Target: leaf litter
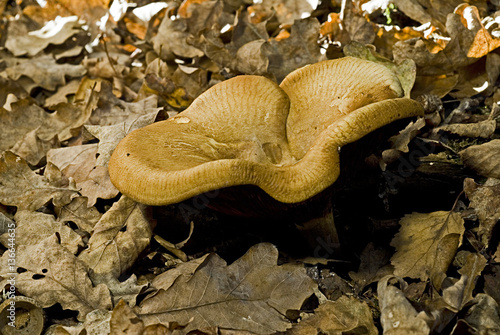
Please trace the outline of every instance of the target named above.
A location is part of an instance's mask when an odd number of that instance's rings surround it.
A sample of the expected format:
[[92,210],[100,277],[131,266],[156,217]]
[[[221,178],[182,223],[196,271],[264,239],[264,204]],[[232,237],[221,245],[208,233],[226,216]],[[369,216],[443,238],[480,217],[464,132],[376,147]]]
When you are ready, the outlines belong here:
[[[188,0],[151,3],[127,1],[47,1],[43,4],[23,0],[0,2],[0,237],[0,281],[4,290],[35,299],[43,309],[47,322],[44,334],[236,334],[453,333],[496,333],[500,327],[499,165],[500,57],[500,8],[497,1],[362,1]],[[424,103],[426,117],[399,125],[399,133],[387,136],[379,148],[344,169],[356,172],[338,181],[331,202],[339,236],[302,237],[290,217],[251,219],[226,216],[210,209],[212,197],[204,196],[163,208],[146,207],[122,196],[110,181],[106,166],[117,143],[131,131],[179,113],[210,86],[240,74],[263,75],[279,82],[290,72],[305,65],[348,55],[378,62],[392,69],[401,81],[405,94]],[[15,272],[8,258],[15,224]],[[8,325],[0,319],[0,332]]]

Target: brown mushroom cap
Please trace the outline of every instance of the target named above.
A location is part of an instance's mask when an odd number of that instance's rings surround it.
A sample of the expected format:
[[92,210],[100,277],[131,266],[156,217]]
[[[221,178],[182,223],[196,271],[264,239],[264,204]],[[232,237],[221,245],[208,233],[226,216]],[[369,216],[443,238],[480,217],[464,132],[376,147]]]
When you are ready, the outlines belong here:
[[395,120],[424,114],[421,106],[413,100],[402,98],[402,89],[395,75],[382,65],[354,58],[345,58],[338,60],[326,61],[300,69],[287,76],[280,87],[266,78],[257,76],[238,76],[214,86],[197,98],[188,109],[174,117],[131,132],[117,146],[109,163],[111,181],[122,193],[139,202],[151,205],[165,205],[179,202],[204,192],[231,186],[248,184],[257,185],[276,200],[287,203],[303,201],[327,188],[337,179],[339,172],[338,147],[357,140],[372,131]]

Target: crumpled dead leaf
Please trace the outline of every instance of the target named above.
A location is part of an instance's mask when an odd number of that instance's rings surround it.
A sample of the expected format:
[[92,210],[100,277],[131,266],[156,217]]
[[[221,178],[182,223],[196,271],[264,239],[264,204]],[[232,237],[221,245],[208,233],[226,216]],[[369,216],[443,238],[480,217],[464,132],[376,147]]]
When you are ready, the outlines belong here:
[[382,156],[383,162],[380,163],[383,168],[397,160],[401,155],[403,153],[408,153],[409,149],[408,145],[415,137],[425,125],[425,118],[418,118],[415,122],[411,122],[398,134],[391,137],[388,141],[391,142],[391,148],[387,149],[382,152]]
[[88,247],[77,257],[92,269],[92,278],[100,282],[110,277],[117,278],[134,263],[139,255],[149,243],[152,233],[152,226],[148,219],[147,208],[145,205],[139,204],[124,196],[122,196],[120,200],[113,205],[101,218],[94,228],[93,234],[88,242]]
[[355,334],[378,334],[378,331],[374,324],[372,314],[367,304],[358,300],[353,297],[342,296],[334,301],[328,301],[321,305],[315,310],[313,315],[305,319],[286,332],[286,334],[295,335],[328,334],[330,335]]
[[110,324],[111,312],[102,310],[94,310],[86,315],[83,321],[74,326],[66,326],[59,324],[55,324],[48,328],[44,334],[45,335],[71,335],[94,334],[110,334]]
[[52,215],[24,210],[20,210],[15,214],[14,219],[16,223],[16,243],[20,245],[36,245],[55,233],[57,233],[59,237],[61,246],[76,254],[79,247],[83,247],[83,243],[82,238],[69,227],[58,222],[56,220]]
[[127,121],[132,122],[141,116],[155,112],[158,112],[157,97],[152,95],[136,102],[128,103],[116,97],[113,93],[111,84],[104,80],[101,84],[101,88],[99,95],[98,107],[93,112],[89,119],[89,123],[93,125],[106,126],[112,125]]
[[158,113],[158,108],[156,111],[145,115],[141,115],[134,119],[129,119],[120,123],[109,126],[95,126],[89,125],[85,126],[86,130],[95,137],[99,139],[98,147],[96,153],[98,156],[95,161],[95,169],[106,168],[106,175],[110,175],[107,172],[107,166],[112,153],[121,139],[122,139],[129,133],[134,130],[153,123]]
[[437,288],[442,280],[462,240],[462,236],[464,232],[464,223],[459,213],[443,211],[428,213],[415,213],[407,215],[400,220],[401,227],[399,232],[395,236],[391,242],[391,245],[396,248],[396,252],[390,260],[395,269],[394,274],[401,277],[420,278],[423,282],[430,277]]
[[23,99],[11,104],[11,110],[6,110],[0,107],[0,128],[3,130],[0,133],[0,150],[8,150],[16,146],[16,151],[25,154],[26,158],[30,158],[30,163],[36,161],[39,157],[40,153],[36,153],[39,149],[43,155],[50,147],[55,135],[59,141],[67,140],[79,133],[82,126],[88,119],[97,101],[96,95],[89,90],[87,90],[83,100],[79,100],[72,103],[63,103],[56,106],[56,111],[50,114],[46,112],[32,101],[28,99]]
[[25,55],[34,56],[44,49],[50,44],[56,45],[64,43],[67,39],[76,34],[81,29],[82,23],[77,16],[72,16],[62,17],[58,16],[53,20],[46,23],[41,29],[34,31],[29,31],[28,27],[22,21],[16,20],[10,22],[6,40],[5,47],[16,56],[20,56]]
[[443,300],[456,312],[460,311],[463,307],[473,299],[473,290],[475,289],[476,279],[482,272],[486,265],[487,261],[482,255],[462,250],[457,253],[453,265],[461,267],[458,271],[461,276],[460,280],[449,286],[450,287],[443,288]]
[[380,320],[385,334],[429,334],[430,329],[425,320],[425,313],[418,313],[412,305],[406,298],[401,290],[388,282],[395,277],[398,280],[400,287],[405,288],[407,284],[402,279],[392,276],[386,276],[378,282],[377,290],[381,313]]
[[475,171],[479,174],[486,177],[500,179],[500,160],[498,159],[500,152],[500,139],[496,139],[483,144],[471,146],[459,152],[465,166]]
[[500,180],[489,178],[484,184],[480,185],[474,182],[474,180],[470,178],[466,178],[464,181],[464,190],[467,197],[470,201],[469,207],[473,209],[479,220],[479,227],[477,233],[481,241],[485,248],[488,248],[490,240],[491,240],[494,227],[500,219]]
[[433,132],[434,131],[440,131],[438,130],[449,132],[461,136],[475,138],[479,137],[484,138],[489,138],[495,133],[496,127],[496,120],[485,120],[480,122],[472,123],[462,123],[446,125],[434,128]]
[[103,215],[94,207],[88,207],[88,197],[74,197],[70,203],[64,206],[56,208],[57,220],[64,223],[71,222],[76,224],[81,231],[85,232],[90,234],[93,230],[95,225]]
[[10,149],[11,152],[24,159],[31,165],[35,166],[45,157],[47,152],[51,149],[60,147],[60,143],[58,140],[57,136],[49,140],[44,140],[40,138],[37,134],[39,131],[39,127],[27,133],[21,140],[20,140],[13,146]]
[[[20,269],[27,270],[19,272],[16,279],[16,288],[25,295],[34,298],[45,308],[58,303],[65,309],[79,311],[78,318],[82,321],[87,314],[95,310],[105,310],[111,308],[111,298],[108,290],[104,284],[94,286],[88,276],[88,269],[84,263],[76,258],[72,253],[59,244],[57,236],[53,234],[38,244],[34,245],[18,245],[16,252],[16,266]],[[1,277],[8,278],[7,272],[10,267],[6,266],[8,259],[6,252],[1,259]]]
[[57,92],[46,99],[44,106],[50,108],[54,109],[55,106],[62,103],[68,103],[68,96],[73,95],[77,92],[80,86],[81,81],[77,79],[71,81],[65,85],[58,88]]
[[473,304],[466,314],[463,319],[459,319],[455,328],[453,334],[467,333],[486,334],[493,334],[498,332],[498,326],[500,323],[500,307],[496,301],[486,294],[480,293],[473,300]]
[[191,330],[212,327],[267,334],[285,330],[292,325],[285,317],[287,310],[298,310],[306,298],[312,294],[315,284],[307,275],[301,266],[292,264],[276,265],[278,254],[277,249],[271,244],[263,243],[254,246],[242,257],[229,266],[215,254],[210,254],[188,279],[176,280],[172,286],[166,290],[161,290],[151,297],[144,300],[135,312],[147,325],[162,322],[176,322],[180,324],[188,324],[182,333],[187,333]]
[[306,18],[308,19],[298,20],[292,25],[290,35],[288,38],[280,40],[272,39],[269,42],[262,45],[265,55],[269,60],[268,72],[275,76],[277,82],[281,82],[286,75],[295,70],[306,65],[318,62],[327,58],[320,51],[320,46],[317,41],[318,41],[320,25],[316,18]]
[[66,78],[72,78],[81,77],[86,73],[86,69],[82,65],[62,64],[58,64],[54,58],[50,55],[46,55],[31,59],[25,59],[17,58],[11,62],[5,71],[10,78],[18,82],[23,77],[29,80],[22,82],[21,86],[28,92],[31,92],[33,88],[40,87],[52,91],[56,90],[57,88],[66,84]]
[[77,196],[77,189],[73,186],[62,186],[50,181],[45,177],[39,175],[32,171],[24,160],[8,151],[4,151],[0,159],[0,198],[0,202],[5,205],[16,206],[20,210],[24,209],[33,211],[38,209],[50,200],[57,206],[63,206],[71,202],[71,199]]
[[106,167],[97,165],[97,160],[96,156],[98,152],[98,144],[88,144],[79,146],[54,149],[50,150],[47,154],[47,161],[55,166],[68,178],[72,178],[76,183],[76,187],[80,189],[80,193],[88,198],[88,206],[93,206],[98,198],[109,199],[114,197],[119,193],[110,180],[108,171]]
[[[124,301],[120,301],[113,310],[110,322],[110,330],[112,335],[139,335],[171,334],[173,335],[182,334],[182,331],[185,325],[181,325],[174,322],[165,324],[159,323],[150,325],[145,328],[144,322],[140,319]],[[209,333],[204,330],[203,334],[211,335],[213,333]]]

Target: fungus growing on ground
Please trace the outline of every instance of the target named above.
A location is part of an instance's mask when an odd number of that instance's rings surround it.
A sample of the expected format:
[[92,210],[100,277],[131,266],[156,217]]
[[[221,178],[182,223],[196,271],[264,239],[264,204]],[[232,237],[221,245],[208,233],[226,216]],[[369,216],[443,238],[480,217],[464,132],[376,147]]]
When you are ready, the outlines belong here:
[[256,185],[276,200],[285,203],[301,202],[319,193],[334,183],[339,175],[339,148],[358,139],[375,130],[396,120],[424,114],[418,102],[403,97],[403,89],[395,74],[383,65],[355,58],[347,57],[306,66],[289,74],[279,86],[267,78],[249,75],[238,76],[215,85],[197,98],[186,110],[171,118],[131,132],[118,144],[109,163],[109,171],[112,182],[121,192],[136,201],[150,205],[166,205],[175,203],[212,190],[240,185]]

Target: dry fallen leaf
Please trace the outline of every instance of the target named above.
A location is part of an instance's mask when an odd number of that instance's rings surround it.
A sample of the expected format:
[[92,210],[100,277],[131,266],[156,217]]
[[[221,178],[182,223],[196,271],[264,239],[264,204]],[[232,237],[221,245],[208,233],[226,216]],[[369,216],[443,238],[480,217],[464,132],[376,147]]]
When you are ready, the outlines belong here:
[[460,311],[463,307],[473,299],[473,290],[475,289],[476,279],[481,273],[486,265],[487,262],[484,256],[461,250],[457,254],[454,261],[454,265],[462,267],[458,271],[461,275],[460,280],[450,286],[443,289],[443,300],[456,312]]
[[480,293],[474,298],[472,307],[467,312],[463,319],[458,320],[457,325],[453,334],[467,333],[484,334],[493,334],[498,333],[498,329],[500,324],[500,307],[496,301],[486,294]]
[[[22,294],[34,298],[45,308],[58,303],[65,309],[79,311],[78,319],[83,320],[86,314],[96,310],[105,310],[111,308],[111,298],[108,290],[104,284],[94,286],[88,276],[88,267],[59,243],[55,233],[38,244],[34,245],[18,245],[16,252],[16,265],[19,270],[16,280],[16,286]],[[1,274],[2,278],[8,278],[7,253],[1,259]]]
[[17,81],[23,76],[30,79],[22,85],[27,92],[31,92],[33,88],[40,87],[52,91],[66,84],[66,78],[82,77],[86,72],[85,68],[81,65],[63,64],[58,64],[52,56],[49,55],[36,58],[30,60],[17,58],[14,64],[8,64],[10,65],[5,71],[10,78]]
[[106,175],[108,175],[107,170],[107,165],[112,153],[121,139],[122,139],[129,133],[134,130],[153,123],[158,113],[158,109],[156,111],[145,115],[141,115],[134,119],[130,119],[110,126],[93,126],[89,125],[85,127],[89,133],[100,140],[98,146],[96,159],[95,163],[96,169],[105,168],[106,171],[103,170]]
[[[381,312],[380,320],[385,334],[423,334],[429,334],[430,330],[425,320],[425,315],[419,314],[412,305],[405,297],[401,290],[388,282],[395,277],[391,276],[386,276],[378,282],[377,290]],[[402,279],[398,279],[400,287],[406,287],[406,283]]]
[[110,181],[108,169],[102,166],[97,166],[98,144],[88,144],[79,146],[54,149],[50,150],[47,154],[47,162],[51,163],[56,166],[65,176],[74,180],[82,195],[88,197],[88,206],[94,205],[98,198],[107,199],[114,198],[119,192]]
[[479,174],[486,177],[500,179],[500,158],[500,140],[496,139],[483,144],[471,146],[459,152],[465,166],[470,168]]
[[461,242],[464,231],[463,220],[459,213],[453,212],[439,211],[430,213],[415,213],[407,215],[400,220],[401,229],[392,240],[391,245],[396,248],[396,252],[390,260],[395,269],[394,274],[401,277],[419,278],[424,281],[431,277],[436,287],[441,284],[435,281],[434,277],[441,278],[445,274]]
[[46,177],[39,175],[32,171],[24,160],[8,151],[4,151],[0,159],[0,203],[11,206],[16,206],[20,210],[24,209],[33,211],[38,209],[50,200],[57,206],[62,206],[71,202],[71,199],[77,196],[77,189],[73,187],[62,187],[59,185],[51,183]]
[[93,230],[95,225],[100,219],[102,215],[95,207],[88,207],[88,197],[76,197],[68,204],[64,206],[56,208],[57,220],[60,222],[68,223],[70,222],[76,224],[81,231],[85,232],[90,234]]
[[320,47],[318,40],[320,25],[316,18],[309,18],[301,20],[297,20],[291,28],[290,37],[279,41],[272,39],[267,43],[263,45],[264,54],[269,60],[268,72],[276,77],[277,82],[281,82],[286,75],[295,70],[303,66],[321,61],[327,58],[320,51]]
[[36,167],[42,159],[46,156],[47,152],[51,149],[60,147],[60,144],[56,136],[49,140],[44,140],[40,138],[37,134],[39,127],[29,132],[10,149],[11,152],[24,159],[30,164]]
[[151,96],[136,102],[129,103],[117,98],[113,93],[111,83],[102,80],[99,95],[98,107],[93,112],[89,119],[89,123],[93,125],[106,126],[117,124],[123,122],[131,122],[142,116],[158,111],[157,104],[157,96]]
[[40,30],[33,31],[29,31],[28,26],[21,21],[14,20],[10,23],[6,40],[5,47],[16,56],[21,56],[27,54],[30,56],[34,56],[44,49],[50,44],[56,45],[64,43],[67,39],[76,34],[80,30],[82,25],[77,16],[70,16],[68,17],[57,17],[55,20],[47,22]]
[[143,321],[138,318],[136,314],[134,314],[132,310],[125,302],[122,300],[114,307],[110,321],[110,328],[111,334],[118,335],[136,335],[143,334],[145,327]]
[[79,248],[83,246],[82,238],[69,227],[60,223],[55,220],[54,216],[38,212],[34,212],[25,210],[20,210],[15,214],[14,219],[16,223],[16,243],[20,245],[35,245],[57,232],[60,240],[60,244],[75,255]]
[[462,123],[458,124],[444,125],[436,128],[432,131],[438,131],[440,130],[461,136],[474,138],[478,137],[485,138],[489,138],[495,133],[496,127],[496,120],[485,120],[480,122],[464,124]]
[[373,318],[370,309],[366,303],[359,301],[353,297],[342,296],[334,301],[328,301],[321,305],[315,310],[313,315],[305,319],[286,332],[286,334],[295,335],[302,335],[325,334],[333,335],[352,334],[378,334],[378,331],[373,322]]
[[262,334],[269,334],[285,330],[292,326],[285,316],[288,310],[299,310],[304,300],[312,294],[315,284],[306,274],[302,266],[290,264],[276,265],[278,254],[277,249],[269,243],[263,243],[252,247],[246,254],[229,266],[215,254],[210,254],[189,278],[180,277],[168,290],[161,290],[151,297],[144,300],[136,312],[147,325],[162,322],[176,322],[180,324],[188,324],[182,333],[187,333],[191,330],[213,327],[237,331],[244,331]]
[[500,219],[500,180],[490,178],[482,185],[476,184],[473,179],[467,177],[464,181],[464,191],[470,201],[469,207],[474,209],[479,221],[478,235],[485,248],[488,248],[490,240],[491,240],[494,227]]
[[134,263],[139,255],[149,244],[150,239],[152,235],[152,224],[148,221],[147,206],[139,204],[124,196],[122,196],[120,200],[113,205],[101,218],[94,228],[93,234],[89,240],[87,248],[77,257],[91,268],[93,273],[92,278],[96,279],[100,279],[112,277],[117,278]]
[[[34,155],[33,159],[36,160],[38,156],[34,153],[37,149],[46,150],[51,146],[46,143],[51,143],[56,135],[59,141],[67,140],[79,133],[82,125],[87,121],[97,101],[96,95],[87,89],[84,99],[70,103],[64,103],[57,105],[55,113],[48,113],[38,106],[32,100],[26,99],[20,100],[10,105],[11,110],[6,110],[0,107],[0,127],[2,130],[0,133],[0,150],[9,150],[16,144],[16,149],[21,151],[29,155]],[[35,137],[35,139],[28,140],[29,137]],[[47,153],[42,150],[42,154]]]

